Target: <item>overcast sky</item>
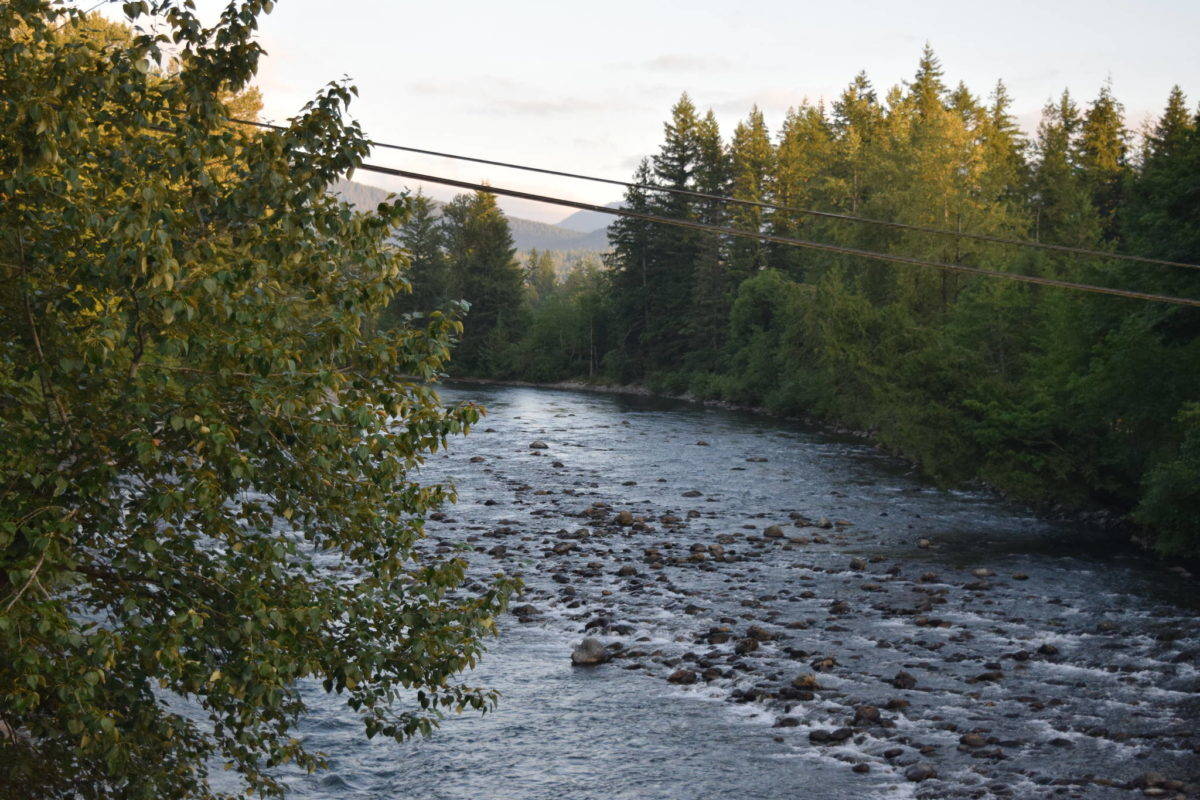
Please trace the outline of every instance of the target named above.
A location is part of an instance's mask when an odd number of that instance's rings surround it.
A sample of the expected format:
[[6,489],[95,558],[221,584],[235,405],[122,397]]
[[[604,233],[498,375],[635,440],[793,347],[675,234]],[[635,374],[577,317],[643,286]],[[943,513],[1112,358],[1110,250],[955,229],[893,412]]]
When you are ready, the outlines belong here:
[[[612,0],[604,3],[540,2],[398,2],[394,0],[281,0],[261,24],[261,42],[268,52],[259,74],[267,119],[286,120],[327,81],[347,76],[361,91],[351,111],[374,139],[627,179],[639,159],[657,147],[668,108],[686,90],[701,108],[714,108],[727,134],[756,102],[775,131],[788,107],[804,99],[833,99],[859,70],[865,70],[880,91],[911,77],[926,40],[940,56],[949,84],[962,80],[977,94],[986,95],[1000,77],[1008,84],[1021,124],[1032,128],[1044,103],[1066,87],[1087,102],[1109,78],[1133,128],[1161,110],[1171,85],[1181,84],[1193,109],[1200,96],[1200,0],[990,0],[775,2]],[[601,203],[619,198],[613,188],[382,151],[372,161]],[[510,213],[555,222],[571,210],[505,201]],[[211,20],[224,4],[216,0],[197,0],[201,14]],[[361,174],[359,180],[394,188],[379,176]]]

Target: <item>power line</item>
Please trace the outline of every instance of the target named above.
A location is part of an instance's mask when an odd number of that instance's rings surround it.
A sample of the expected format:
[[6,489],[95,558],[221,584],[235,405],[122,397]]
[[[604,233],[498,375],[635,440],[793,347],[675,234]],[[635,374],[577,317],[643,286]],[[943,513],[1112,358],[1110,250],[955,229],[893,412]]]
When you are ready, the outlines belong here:
[[393,176],[520,199],[692,229],[704,232],[748,238],[769,242],[818,250],[886,262],[927,267],[943,270],[1079,291],[1200,308],[1200,300],[1110,288],[1055,279],[936,261],[929,261],[908,256],[887,254],[784,236],[755,232],[609,207],[578,201],[369,164],[361,164],[357,169]]
[[[400,151],[587,181],[635,189],[655,191],[749,207],[759,208],[842,221],[876,225],[937,235],[964,238],[1011,246],[1019,246],[1077,255],[1199,270],[1200,265],[1183,262],[1012,238],[883,220],[841,213],[785,206],[766,202],[747,200],[692,190],[658,186],[570,172],[411,147],[368,139],[371,146]],[[230,121],[278,131],[288,130],[285,126],[234,118]]]
[[56,32],[67,25],[70,21],[84,17],[107,3],[116,1],[114,0],[101,0],[83,11],[79,12],[78,16],[71,16],[72,9],[68,9],[63,13],[68,15],[68,19],[64,21],[52,29],[52,32]]

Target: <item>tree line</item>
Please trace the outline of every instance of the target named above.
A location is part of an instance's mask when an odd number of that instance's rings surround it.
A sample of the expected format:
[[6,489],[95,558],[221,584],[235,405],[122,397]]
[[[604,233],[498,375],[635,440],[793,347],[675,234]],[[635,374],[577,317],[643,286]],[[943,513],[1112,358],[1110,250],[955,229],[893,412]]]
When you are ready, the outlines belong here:
[[[779,413],[811,416],[872,431],[882,445],[917,462],[930,476],[947,483],[981,480],[1027,502],[1109,507],[1128,513],[1162,552],[1196,555],[1200,543],[1200,311],[991,280],[682,229],[621,217],[611,227],[607,264],[531,301],[515,293],[516,274],[505,279],[507,333],[497,334],[491,307],[468,314],[458,373],[548,381],[583,377],[762,406]],[[801,103],[773,133],[757,108],[725,139],[712,112],[701,113],[686,94],[672,107],[659,151],[640,164],[633,182],[910,224],[1200,263],[1200,121],[1176,86],[1160,118],[1140,137],[1133,136],[1110,86],[1082,105],[1067,91],[1046,105],[1032,138],[1019,129],[1002,81],[984,98],[946,80],[936,55],[927,46],[912,80],[881,93],[862,73],[831,103]],[[634,189],[623,200],[630,210],[925,259],[1166,294],[1200,297],[1200,271],[1074,255]],[[490,283],[460,288],[482,299]],[[489,334],[486,359],[477,355]]]

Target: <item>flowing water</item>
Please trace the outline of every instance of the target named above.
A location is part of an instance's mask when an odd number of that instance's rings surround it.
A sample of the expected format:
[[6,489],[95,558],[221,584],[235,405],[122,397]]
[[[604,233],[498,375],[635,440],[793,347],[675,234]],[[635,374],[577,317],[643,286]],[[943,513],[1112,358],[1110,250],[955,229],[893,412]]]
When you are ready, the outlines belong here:
[[[475,575],[521,574],[528,588],[471,680],[499,689],[504,697],[494,714],[451,718],[430,738],[403,744],[365,738],[338,700],[314,692],[302,733],[331,758],[329,772],[288,778],[296,798],[486,798],[522,800],[700,798],[1079,797],[1194,796],[1200,777],[1200,609],[1195,582],[1090,530],[1040,521],[1028,512],[985,495],[939,490],[862,443],[754,415],[627,397],[523,388],[445,388],[447,402],[476,401],[490,412],[474,432],[428,462],[422,477],[456,482],[461,500],[429,525],[426,547],[437,552],[467,542]],[[600,667],[573,667],[569,656],[586,631],[616,655]]]

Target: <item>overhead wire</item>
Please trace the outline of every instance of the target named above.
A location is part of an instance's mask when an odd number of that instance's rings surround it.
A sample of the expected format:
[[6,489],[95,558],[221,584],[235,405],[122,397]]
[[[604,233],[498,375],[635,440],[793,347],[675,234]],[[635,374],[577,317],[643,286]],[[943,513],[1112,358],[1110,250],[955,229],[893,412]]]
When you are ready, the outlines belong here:
[[[367,140],[374,147],[555,176],[648,191],[652,191],[741,206],[773,210],[802,215],[952,237],[968,239],[1010,246],[1019,246],[1088,257],[1119,260],[1163,266],[1200,270],[1200,264],[1153,258],[1149,257],[965,231],[957,231],[941,228],[879,219],[843,213],[786,206],[762,201],[748,200],[694,190],[640,183],[590,175],[419,148],[374,140]],[[287,126],[234,118],[230,121],[278,131],[287,130]]]
[[932,268],[940,270],[1105,295],[1200,308],[1200,299],[1126,290],[1043,277],[877,252],[827,243],[740,229],[598,205],[591,203],[388,167],[365,163],[358,166],[360,170],[502,196],[571,208],[729,236],[734,236],[840,254],[889,263]]

